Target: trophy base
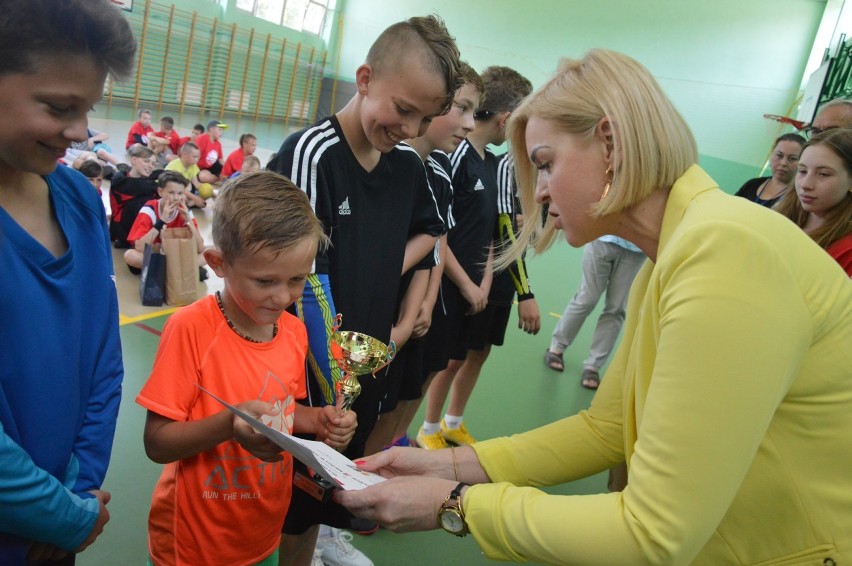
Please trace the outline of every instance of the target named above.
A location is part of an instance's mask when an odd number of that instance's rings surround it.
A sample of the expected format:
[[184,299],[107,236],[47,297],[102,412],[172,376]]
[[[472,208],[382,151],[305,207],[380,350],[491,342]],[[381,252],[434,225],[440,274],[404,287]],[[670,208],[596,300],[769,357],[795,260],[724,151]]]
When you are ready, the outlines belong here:
[[327,502],[331,500],[332,491],[336,486],[331,482],[318,475],[309,476],[297,470],[294,473],[294,477],[293,481],[294,485],[312,497],[321,502]]

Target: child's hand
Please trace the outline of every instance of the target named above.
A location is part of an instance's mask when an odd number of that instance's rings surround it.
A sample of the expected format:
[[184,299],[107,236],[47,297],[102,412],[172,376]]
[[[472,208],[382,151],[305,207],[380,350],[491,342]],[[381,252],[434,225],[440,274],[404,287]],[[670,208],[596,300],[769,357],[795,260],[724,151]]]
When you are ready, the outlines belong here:
[[328,405],[321,408],[317,411],[317,424],[316,433],[317,439],[338,450],[342,450],[346,448],[354,435],[355,430],[357,426],[357,416],[355,412],[350,410],[341,414],[335,406]]
[[172,221],[176,215],[177,202],[167,196],[162,198],[161,199],[160,219],[167,223]]
[[420,308],[412,330],[412,338],[421,338],[427,334],[432,322],[433,307],[429,306],[425,302]]
[[189,209],[185,202],[181,200],[182,201],[178,201],[178,208],[180,215],[183,219],[185,223],[189,224],[191,220],[191,217]]
[[190,199],[191,199],[194,206],[200,208],[205,208],[207,203],[205,199],[198,195],[191,193]]
[[[257,432],[246,422],[235,415],[232,415],[233,438],[246,450],[259,459],[269,462],[279,461],[283,458],[281,454],[283,449],[263,435]],[[257,400],[241,403],[236,407],[257,418],[263,415],[277,415],[280,411],[272,404]]]
[[466,314],[473,315],[479,313],[486,308],[488,297],[488,292],[479,286],[475,285],[472,281],[468,281],[468,285],[460,289],[463,296],[470,306]]

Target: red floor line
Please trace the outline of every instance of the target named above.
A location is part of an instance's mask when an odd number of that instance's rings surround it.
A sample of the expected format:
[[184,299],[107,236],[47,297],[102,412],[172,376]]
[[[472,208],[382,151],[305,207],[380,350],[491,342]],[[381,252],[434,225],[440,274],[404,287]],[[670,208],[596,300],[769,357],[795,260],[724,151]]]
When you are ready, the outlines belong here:
[[141,323],[135,323],[134,326],[149,332],[157,336],[161,336],[161,331],[155,329],[145,324]]

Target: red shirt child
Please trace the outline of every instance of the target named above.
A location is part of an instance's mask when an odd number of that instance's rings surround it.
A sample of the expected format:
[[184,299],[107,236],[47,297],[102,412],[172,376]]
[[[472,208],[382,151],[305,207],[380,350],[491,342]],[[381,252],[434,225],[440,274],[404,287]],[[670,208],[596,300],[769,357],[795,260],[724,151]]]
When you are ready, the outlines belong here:
[[198,163],[200,169],[209,171],[215,175],[221,175],[223,163],[223,152],[220,140],[224,129],[228,126],[217,120],[213,120],[208,123],[208,132],[200,135],[195,138],[195,142],[198,146],[200,151],[200,157]]
[[[160,198],[148,201],[140,210],[135,219],[127,239],[131,246],[134,247],[136,240],[144,236],[153,228],[157,221],[161,219],[160,210]],[[186,227],[187,224],[182,215],[175,209],[176,214],[173,219],[165,223],[165,228],[177,228]],[[196,220],[193,216],[192,221],[197,230],[198,225]],[[154,241],[155,244],[160,242],[160,238],[158,235]]]
[[163,130],[156,132],[156,136],[164,138],[168,140],[169,148],[173,154],[178,155],[180,146],[182,145],[181,141],[182,139],[177,133],[174,129],[167,131]]
[[138,117],[138,121],[133,124],[129,130],[126,142],[126,149],[128,149],[133,145],[138,143],[148,147],[148,135],[154,135],[154,131],[150,124],[151,120],[151,115],[150,111],[144,109],[139,111]]
[[240,147],[229,154],[227,159],[224,164],[222,172],[222,177],[229,178],[236,172],[241,170],[246,156],[254,154],[257,146],[257,138],[252,134],[244,134],[240,136]]

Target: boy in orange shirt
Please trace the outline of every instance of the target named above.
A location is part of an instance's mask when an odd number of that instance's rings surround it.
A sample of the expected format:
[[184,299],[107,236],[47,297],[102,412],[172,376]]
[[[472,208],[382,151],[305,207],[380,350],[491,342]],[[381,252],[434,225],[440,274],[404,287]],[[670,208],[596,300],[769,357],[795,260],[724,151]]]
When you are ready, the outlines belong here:
[[136,400],[148,410],[144,436],[146,452],[152,460],[166,465],[154,492],[149,520],[149,555],[152,564],[277,564],[281,528],[292,492],[292,457],[232,414],[198,386],[261,418],[279,431],[310,433],[338,450],[346,447],[354,432],[357,420],[353,411],[340,415],[334,406],[314,408],[295,403],[305,396],[305,362],[308,338],[302,321],[284,310],[300,297],[316,253],[328,242],[305,194],[284,177],[267,171],[242,176],[220,194],[214,215],[212,232],[215,247],[204,252],[208,264],[224,281],[224,289],[176,312],[166,324],[151,376]]

